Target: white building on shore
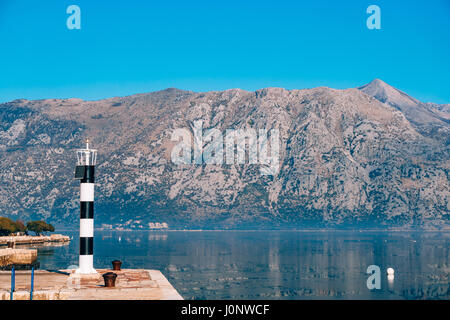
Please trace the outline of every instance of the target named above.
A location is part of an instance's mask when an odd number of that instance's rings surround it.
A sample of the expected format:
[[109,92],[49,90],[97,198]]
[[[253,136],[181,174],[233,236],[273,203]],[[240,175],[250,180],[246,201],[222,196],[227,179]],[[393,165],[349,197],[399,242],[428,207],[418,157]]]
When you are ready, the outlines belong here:
[[164,222],[163,223],[155,222],[151,222],[149,223],[149,227],[151,230],[158,229],[168,229],[168,224]]

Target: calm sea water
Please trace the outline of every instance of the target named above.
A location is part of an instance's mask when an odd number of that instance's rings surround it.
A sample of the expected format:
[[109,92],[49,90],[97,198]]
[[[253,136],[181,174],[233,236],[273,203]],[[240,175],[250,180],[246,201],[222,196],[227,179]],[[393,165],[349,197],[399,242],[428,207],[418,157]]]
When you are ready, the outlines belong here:
[[[400,232],[392,233],[327,231],[323,232],[281,231],[173,231],[166,232],[138,231],[120,232],[116,231],[96,231],[94,243],[95,249],[94,267],[109,267],[114,259],[123,261],[122,268],[138,268],[159,269],[185,299],[450,299],[450,233],[410,233]],[[74,237],[69,245],[57,247],[38,247],[38,258],[42,269],[61,269],[78,263],[78,233],[63,232]],[[367,267],[374,264],[381,268],[381,290],[371,290],[367,288]],[[387,281],[386,270],[389,266],[395,269],[394,282]]]

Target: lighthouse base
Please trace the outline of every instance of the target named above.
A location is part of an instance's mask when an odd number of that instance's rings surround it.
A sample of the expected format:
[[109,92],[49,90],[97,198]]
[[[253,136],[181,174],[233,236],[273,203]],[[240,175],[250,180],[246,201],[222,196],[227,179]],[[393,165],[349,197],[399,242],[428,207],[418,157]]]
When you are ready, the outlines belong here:
[[93,255],[81,255],[79,258],[79,268],[74,272],[77,274],[97,274],[97,272],[93,267]]
[[78,274],[98,274],[98,272],[94,269],[93,268],[89,269],[83,268],[84,269],[79,268],[75,270],[75,273]]

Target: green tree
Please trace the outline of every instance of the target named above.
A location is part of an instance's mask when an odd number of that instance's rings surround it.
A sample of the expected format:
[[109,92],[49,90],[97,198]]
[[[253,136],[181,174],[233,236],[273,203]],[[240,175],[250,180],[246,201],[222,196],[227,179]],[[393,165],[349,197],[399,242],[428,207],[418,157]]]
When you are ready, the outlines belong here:
[[35,232],[36,235],[39,235],[44,232],[54,232],[54,226],[45,222],[46,221],[39,220],[41,221],[31,221],[27,223],[27,228],[30,232],[31,231]]
[[22,232],[26,234],[27,228],[22,220],[16,220],[15,224],[16,226],[16,231],[14,232]]
[[42,221],[31,221],[27,223],[27,230],[35,232],[36,235],[40,235],[43,231],[43,226]]
[[55,229],[53,225],[51,224],[47,224],[47,226],[46,230],[43,231],[54,232],[55,230]]
[[16,232],[17,228],[15,222],[10,219],[6,217],[0,217],[0,235],[3,236],[7,236],[11,234],[12,233]]

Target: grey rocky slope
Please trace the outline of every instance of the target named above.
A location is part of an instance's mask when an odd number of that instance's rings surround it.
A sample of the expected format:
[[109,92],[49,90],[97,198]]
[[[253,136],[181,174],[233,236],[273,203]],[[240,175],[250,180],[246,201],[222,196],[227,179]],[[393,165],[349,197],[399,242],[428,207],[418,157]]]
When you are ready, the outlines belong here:
[[[347,223],[448,228],[450,210],[448,129],[448,106],[429,105],[430,113],[423,111],[427,106],[377,80],[359,89],[336,90],[324,87],[301,90],[268,88],[252,92],[236,89],[217,92],[198,93],[174,89],[95,101],[85,101],[77,99],[17,100],[0,105],[1,190],[0,209],[13,218],[27,218],[45,217],[57,223],[75,226],[78,219],[78,183],[72,179],[76,159],[74,149],[81,147],[84,137],[90,137],[95,147],[99,149],[97,172],[96,207],[96,223],[123,223],[134,220],[140,226],[152,221],[168,222],[170,226],[246,227],[250,225],[282,226],[343,225]],[[218,128],[222,133],[229,129],[280,129],[280,170],[273,176],[260,174],[260,166],[251,164],[237,165],[174,165],[170,157],[175,142],[171,142],[171,133],[178,128],[191,128],[195,120],[203,120],[203,129]]]
[[443,140],[446,144],[450,143],[450,110],[448,104],[442,105],[431,103],[424,103],[389,85],[378,78],[368,84],[359,88],[362,91],[374,97],[381,102],[386,103],[401,111],[414,127],[423,135],[439,140]]

